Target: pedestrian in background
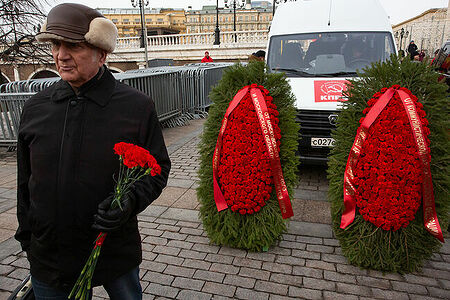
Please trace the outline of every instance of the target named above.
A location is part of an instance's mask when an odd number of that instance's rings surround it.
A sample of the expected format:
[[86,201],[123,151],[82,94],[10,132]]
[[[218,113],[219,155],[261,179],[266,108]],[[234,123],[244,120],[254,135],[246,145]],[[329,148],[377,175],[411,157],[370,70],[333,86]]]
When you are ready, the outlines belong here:
[[[170,168],[170,162],[153,102],[148,96],[116,80],[104,64],[108,53],[112,53],[116,44],[117,30],[114,24],[97,11],[84,5],[65,3],[51,9],[41,31],[36,37],[39,42],[51,42],[51,51],[61,80],[44,90],[32,96],[24,105],[19,131],[17,148],[18,176],[17,214],[19,226],[15,235],[30,262],[31,280],[36,299],[66,299],[92,250],[92,244],[100,231],[108,233],[108,237],[103,245],[93,279],[93,286],[103,285],[111,299],[142,299],[142,291],[139,279],[139,266],[142,260],[141,238],[138,229],[137,215],[159,196],[166,184]],[[119,171],[119,159],[112,149],[117,142],[132,143],[147,149],[155,157],[162,169],[159,176],[146,176],[133,184],[132,189],[122,201],[122,208],[110,209],[115,181],[113,177]]]
[[201,62],[204,63],[209,62],[213,62],[213,59],[209,56],[209,52],[207,51],[205,51],[205,55],[202,59]]
[[257,52],[251,54],[249,58],[250,61],[255,60],[260,61],[264,61],[266,52],[262,50],[258,50]]
[[411,40],[407,50],[408,50],[409,56],[410,54],[410,59],[413,60],[414,60],[414,57],[419,54],[417,45],[415,44],[413,40]]
[[424,51],[425,50],[421,50],[419,54],[419,61],[421,61],[421,63],[424,59],[426,55]]

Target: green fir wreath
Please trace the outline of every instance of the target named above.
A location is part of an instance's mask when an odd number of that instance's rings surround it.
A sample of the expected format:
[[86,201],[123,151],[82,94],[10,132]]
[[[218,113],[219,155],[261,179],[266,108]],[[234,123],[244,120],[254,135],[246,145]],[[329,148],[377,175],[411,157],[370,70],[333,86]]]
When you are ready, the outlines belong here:
[[210,108],[208,118],[205,123],[201,141],[199,146],[201,158],[199,173],[200,182],[197,191],[198,198],[201,205],[200,210],[200,215],[205,229],[212,243],[254,251],[261,251],[273,245],[280,238],[282,233],[286,231],[286,220],[282,219],[280,208],[273,189],[267,204],[258,212],[251,215],[242,215],[236,212],[232,212],[230,208],[218,213],[214,199],[212,159],[222,120],[230,102],[238,91],[245,86],[255,84],[264,86],[273,98],[279,113],[279,125],[282,134],[280,146],[280,160],[289,195],[293,196],[293,188],[299,180],[296,173],[299,162],[296,152],[298,145],[298,134],[299,126],[295,121],[296,111],[294,105],[294,98],[284,73],[268,73],[264,62],[255,61],[246,65],[238,64],[232,66],[225,70],[222,78],[216,87],[211,91],[210,96],[213,102]]
[[329,190],[329,195],[334,232],[340,243],[343,253],[352,264],[362,267],[387,272],[407,273],[417,271],[422,267],[424,260],[428,259],[441,248],[441,243],[424,228],[422,205],[413,219],[406,228],[402,228],[396,231],[385,231],[366,221],[357,212],[353,223],[344,230],[340,228],[341,217],[344,208],[343,199],[343,182],[345,169],[350,150],[354,141],[361,117],[369,99],[383,88],[397,84],[410,90],[419,100],[423,104],[429,123],[431,148],[431,170],[437,215],[445,238],[447,234],[450,200],[448,192],[450,186],[449,169],[449,152],[450,148],[449,131],[449,101],[446,84],[437,83],[439,75],[425,63],[414,62],[407,59],[401,59],[393,55],[388,61],[373,64],[359,73],[360,78],[356,80],[351,80],[346,95],[348,99],[339,115],[337,127],[333,134],[336,143],[330,154],[328,166]]

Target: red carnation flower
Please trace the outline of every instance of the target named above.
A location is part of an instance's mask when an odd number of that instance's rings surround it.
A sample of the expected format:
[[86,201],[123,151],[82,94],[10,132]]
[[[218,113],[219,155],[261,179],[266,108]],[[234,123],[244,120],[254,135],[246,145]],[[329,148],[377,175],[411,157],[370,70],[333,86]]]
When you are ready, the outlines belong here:
[[115,154],[120,155],[120,156],[124,155],[126,151],[135,145],[123,142],[120,142],[114,145],[114,150]]

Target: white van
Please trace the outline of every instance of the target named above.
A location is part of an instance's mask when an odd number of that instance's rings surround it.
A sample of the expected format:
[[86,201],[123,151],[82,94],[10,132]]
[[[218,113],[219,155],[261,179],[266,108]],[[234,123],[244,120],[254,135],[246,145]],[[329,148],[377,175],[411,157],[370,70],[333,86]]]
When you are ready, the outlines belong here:
[[296,107],[298,111],[298,120],[301,126],[299,151],[302,162],[326,162],[329,149],[335,143],[330,134],[336,123],[342,92],[345,88],[346,79],[356,77],[356,71],[376,61],[383,61],[396,51],[391,27],[388,17],[378,0],[299,0],[280,4],[277,8],[270,28],[266,62],[272,72],[285,72],[296,97]]

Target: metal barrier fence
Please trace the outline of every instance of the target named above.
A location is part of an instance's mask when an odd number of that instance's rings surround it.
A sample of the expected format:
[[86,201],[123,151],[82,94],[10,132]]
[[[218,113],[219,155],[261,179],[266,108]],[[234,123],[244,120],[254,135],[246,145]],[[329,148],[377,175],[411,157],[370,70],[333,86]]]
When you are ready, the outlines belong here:
[[155,108],[157,112],[159,121],[163,124],[169,123],[174,125],[184,125],[181,123],[176,124],[173,120],[177,120],[182,117],[182,111],[179,104],[180,102],[178,72],[174,71],[169,71],[159,72],[154,70],[147,73],[144,72],[140,73],[126,73],[115,74],[116,79],[141,91],[146,94],[151,96],[155,104]]
[[0,93],[25,93],[23,92],[30,93],[28,92],[34,93],[38,92],[48,87],[59,80],[59,77],[52,77],[54,78],[32,79],[28,80],[11,82],[0,85]]
[[[207,116],[207,110],[211,103],[209,96],[211,89],[221,79],[223,70],[233,63],[205,63],[203,64],[191,64],[183,66],[174,66],[158,67],[128,71],[123,73],[114,73],[115,78],[120,81],[137,89],[150,96],[154,101],[158,117],[163,127],[183,126],[193,119],[203,118]],[[17,134],[21,111],[24,103],[31,95],[48,87],[59,80],[58,78],[35,79],[24,81],[18,81],[0,85],[0,121],[1,125],[0,144],[14,144],[17,139]]]
[[35,93],[0,93],[0,126],[1,130],[0,135],[0,145],[8,145],[15,144],[17,140],[17,136],[20,120],[22,110],[24,103]]

